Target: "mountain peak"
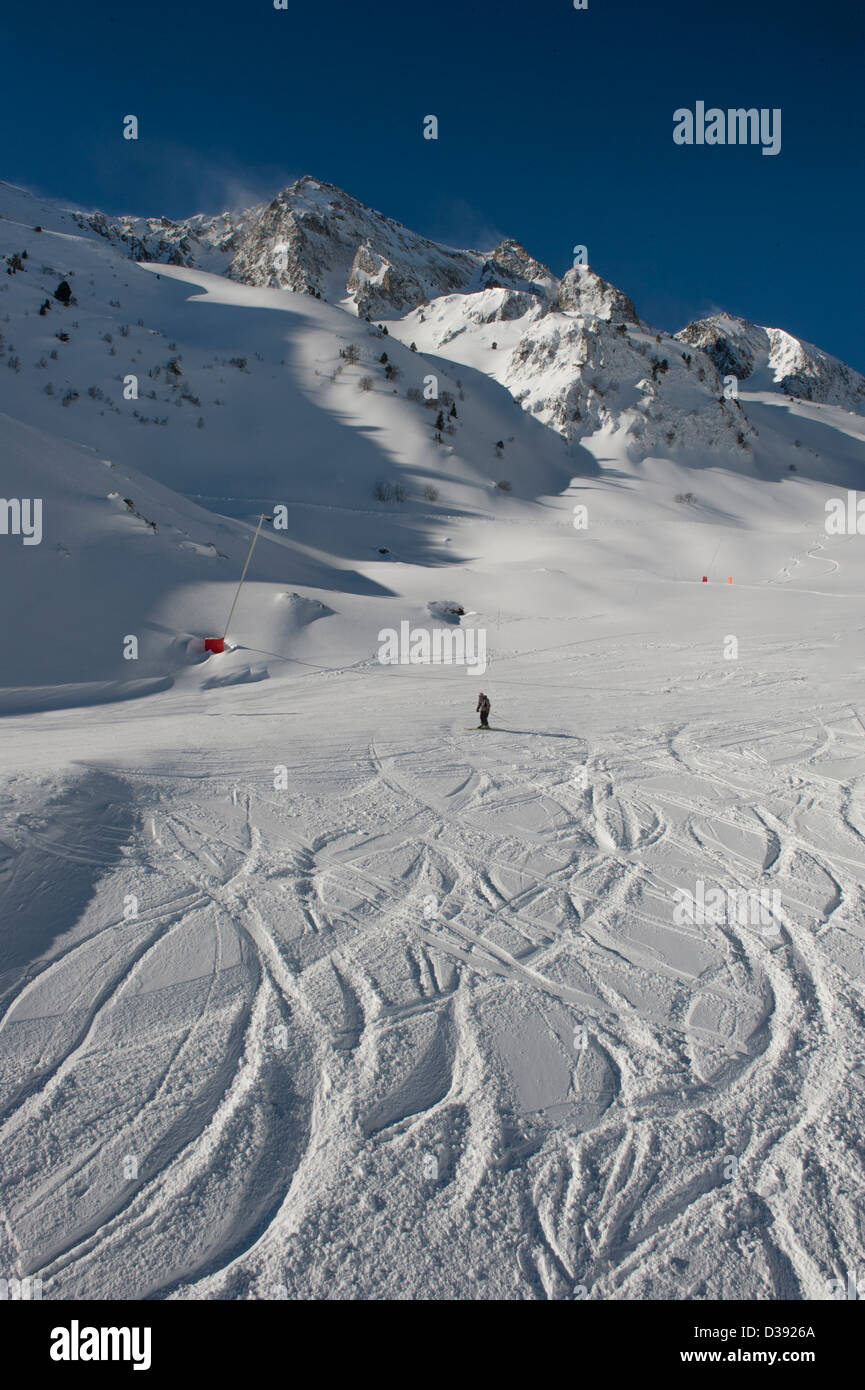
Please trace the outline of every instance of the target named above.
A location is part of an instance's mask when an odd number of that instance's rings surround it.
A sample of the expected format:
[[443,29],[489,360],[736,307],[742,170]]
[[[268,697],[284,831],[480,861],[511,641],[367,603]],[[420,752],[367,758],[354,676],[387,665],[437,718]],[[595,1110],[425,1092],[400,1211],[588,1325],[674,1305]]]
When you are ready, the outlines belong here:
[[567,271],[560,284],[557,303],[562,311],[583,316],[591,315],[607,321],[614,320],[635,323],[639,322],[634,305],[629,296],[602,278],[587,265],[577,265]]
[[752,390],[780,390],[788,395],[819,403],[840,405],[849,409],[862,409],[865,404],[865,377],[835,357],[784,330],[757,325],[746,319],[721,312],[693,321],[675,335],[677,339],[702,349],[710,358],[722,376],[730,375],[747,382]]
[[524,290],[547,297],[552,297],[559,282],[548,268],[538,261],[515,239],[505,238],[493,251],[482,267],[482,282],[485,288],[503,288]]

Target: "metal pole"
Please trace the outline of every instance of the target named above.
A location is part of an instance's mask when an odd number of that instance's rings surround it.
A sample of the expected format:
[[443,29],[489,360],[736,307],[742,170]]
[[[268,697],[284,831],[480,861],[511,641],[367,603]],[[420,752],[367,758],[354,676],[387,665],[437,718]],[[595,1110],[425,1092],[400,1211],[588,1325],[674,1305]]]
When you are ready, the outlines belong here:
[[262,513],[246,559],[234,599],[231,607],[223,636],[223,641],[226,638],[231,621],[254,549],[265,517],[265,513]]

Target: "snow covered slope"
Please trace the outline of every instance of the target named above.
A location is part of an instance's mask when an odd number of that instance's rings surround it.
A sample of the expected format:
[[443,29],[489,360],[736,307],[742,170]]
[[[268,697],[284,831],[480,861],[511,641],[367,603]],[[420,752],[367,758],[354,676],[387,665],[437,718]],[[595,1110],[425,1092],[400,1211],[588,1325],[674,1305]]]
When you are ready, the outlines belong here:
[[[19,594],[20,618],[10,617],[0,680],[0,714],[125,699],[169,688],[177,681],[205,688],[214,676],[202,639],[221,636],[253,532],[246,524],[215,515],[144,475],[85,446],[70,443],[1,416],[4,492],[10,497],[40,500],[42,536],[38,545],[8,534],[0,547],[0,584],[5,595]],[[329,613],[322,592],[335,584],[337,570],[295,543],[268,530],[257,558],[257,578],[267,581],[266,598],[250,595],[239,615],[248,644],[261,652],[302,642],[305,624]],[[235,656],[236,678],[267,675],[265,663],[248,650]],[[346,569],[340,578],[348,591],[358,578]],[[304,608],[292,586],[299,580],[305,585]]]
[[[825,532],[826,503],[865,479],[865,417],[837,380],[825,400],[778,388],[784,350],[760,330],[717,325],[742,364],[739,402],[720,400],[729,364],[714,333],[672,337],[641,322],[626,296],[584,268],[558,281],[513,242],[488,255],[437,248],[324,185],[303,179],[265,211],[180,224],[74,214],[0,187],[0,494],[42,502],[41,544],[0,533],[0,591],[4,598],[0,745],[0,1276],[38,1274],[49,1298],[827,1299],[859,1262],[862,1200],[865,769],[861,536]],[[379,662],[382,633],[403,627],[484,638],[484,666]],[[254,525],[267,516],[229,632],[234,650],[209,657],[202,639],[223,633]],[[714,889],[728,908],[706,919],[681,910]],[[474,731],[477,689],[492,697],[492,730]],[[274,278],[268,260],[278,236],[291,244],[288,265]]]

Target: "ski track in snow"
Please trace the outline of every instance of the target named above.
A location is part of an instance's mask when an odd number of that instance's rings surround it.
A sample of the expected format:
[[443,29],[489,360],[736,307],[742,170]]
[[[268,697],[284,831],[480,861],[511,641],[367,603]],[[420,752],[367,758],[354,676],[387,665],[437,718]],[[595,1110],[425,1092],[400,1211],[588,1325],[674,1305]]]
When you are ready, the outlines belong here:
[[[417,747],[377,734],[366,747],[329,737],[293,769],[289,794],[270,789],[269,768],[196,758],[197,775],[102,767],[137,810],[127,850],[67,931],[19,972],[0,1019],[6,1258],[63,1297],[238,1297],[442,1294],[536,1298],[825,1297],[826,1279],[852,1265],[861,1235],[861,1173],[843,1117],[863,1112],[853,1042],[863,1030],[861,886],[865,847],[859,776],[821,775],[821,764],[865,752],[858,713],[843,707],[793,718],[788,729],[761,715],[626,731],[601,743],[578,738],[579,757],[564,759],[557,738],[500,734],[479,742],[441,727]],[[674,925],[669,911],[674,889],[697,880],[781,893],[778,937],[736,923]],[[54,828],[42,835],[57,873],[85,853]],[[131,891],[141,899],[138,918],[124,920],[119,906]]]

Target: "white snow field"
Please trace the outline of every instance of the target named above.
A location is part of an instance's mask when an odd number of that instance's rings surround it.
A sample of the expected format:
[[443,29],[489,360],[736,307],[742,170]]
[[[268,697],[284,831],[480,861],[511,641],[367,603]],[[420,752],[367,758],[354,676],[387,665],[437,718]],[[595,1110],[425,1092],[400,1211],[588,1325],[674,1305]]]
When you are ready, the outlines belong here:
[[[513,290],[469,285],[388,317],[387,336],[343,304],[186,265],[135,264],[121,244],[59,210],[3,185],[0,254],[29,253],[0,286],[0,494],[42,501],[42,543],[28,545],[1,510],[0,805],[0,1275],[41,1277],[46,1298],[307,1299],[828,1300],[860,1265],[865,1228],[863,1001],[865,934],[865,540],[826,532],[826,504],[865,479],[865,427],[855,373],[812,349],[783,353],[822,374],[809,401],[779,389],[769,367],[722,407],[719,372],[701,348],[627,320],[623,332],[601,314],[502,301]],[[485,636],[485,666],[380,663],[381,632],[401,626]],[[221,636],[259,513],[267,516],[228,634],[234,650],[207,655],[202,638]],[[37,312],[65,276],[78,302]],[[475,731],[478,690],[492,698],[491,731]],[[421,391],[432,373],[440,398],[427,410]],[[140,379],[139,399],[121,397],[128,372]]]

